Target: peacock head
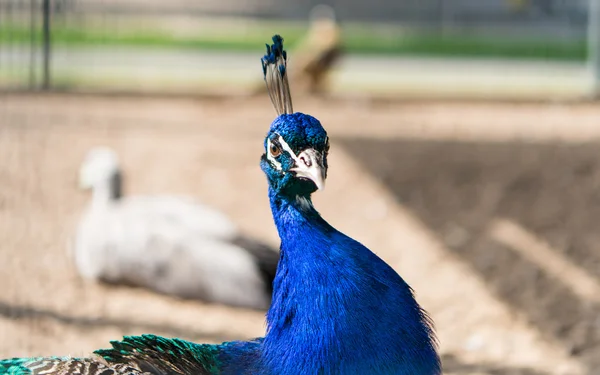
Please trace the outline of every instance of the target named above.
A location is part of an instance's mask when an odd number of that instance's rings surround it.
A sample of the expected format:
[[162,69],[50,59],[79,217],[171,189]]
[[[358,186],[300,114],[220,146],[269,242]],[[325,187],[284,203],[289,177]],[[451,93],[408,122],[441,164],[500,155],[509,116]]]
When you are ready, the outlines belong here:
[[269,95],[278,116],[271,125],[264,142],[265,151],[261,159],[261,167],[268,179],[271,188],[281,194],[292,196],[307,196],[316,191],[324,188],[327,174],[327,156],[329,148],[329,139],[326,132],[320,122],[312,116],[298,112],[294,114],[287,75],[287,55],[283,47],[283,39],[278,35],[274,35],[272,45],[267,45],[267,53],[262,59],[263,72]]
[[265,151],[261,159],[261,167],[267,176],[272,189],[287,195],[296,195],[307,196],[316,191],[324,188],[327,174],[327,156],[329,148],[329,140],[326,132],[318,120],[312,116],[297,112],[292,114],[283,114],[277,117],[271,126],[264,143]]

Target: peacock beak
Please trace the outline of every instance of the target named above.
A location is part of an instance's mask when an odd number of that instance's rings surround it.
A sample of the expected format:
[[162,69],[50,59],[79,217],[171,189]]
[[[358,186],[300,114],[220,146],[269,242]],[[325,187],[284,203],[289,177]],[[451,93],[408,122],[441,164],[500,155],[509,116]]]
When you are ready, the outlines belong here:
[[297,177],[309,179],[314,182],[318,190],[323,190],[325,186],[326,174],[326,169],[324,166],[322,154],[310,148],[301,152],[295,159],[296,163],[294,167],[289,170],[295,172]]

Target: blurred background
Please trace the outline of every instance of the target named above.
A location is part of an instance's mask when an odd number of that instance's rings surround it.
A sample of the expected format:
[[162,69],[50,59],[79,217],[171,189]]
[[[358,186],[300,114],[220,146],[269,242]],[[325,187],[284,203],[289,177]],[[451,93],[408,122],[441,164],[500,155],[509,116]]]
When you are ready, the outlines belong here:
[[207,203],[229,216],[245,232],[275,247],[278,243],[266,196],[266,182],[258,166],[264,135],[275,115],[264,88],[259,60],[273,33],[282,34],[287,44],[295,109],[320,118],[332,140],[328,188],[315,196],[316,207],[331,224],[368,246],[391,264],[415,288],[418,298],[431,313],[438,329],[446,374],[600,375],[600,104],[600,0],[378,0],[366,1],[182,0],[0,0],[0,275],[0,357],[58,354],[83,355],[125,334],[153,333],[210,342],[258,336],[264,332],[264,312],[160,295],[142,289],[85,282],[75,271],[71,248],[74,231],[91,194],[78,190],[77,172],[89,148],[104,144],[116,150],[123,165],[126,194],[186,194]]

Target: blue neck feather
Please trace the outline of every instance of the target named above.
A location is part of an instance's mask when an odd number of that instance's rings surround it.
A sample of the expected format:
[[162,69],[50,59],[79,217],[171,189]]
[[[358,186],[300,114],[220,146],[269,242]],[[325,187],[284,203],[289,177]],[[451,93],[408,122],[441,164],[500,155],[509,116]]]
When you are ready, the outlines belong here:
[[334,374],[365,374],[436,375],[441,373],[439,359],[430,321],[415,301],[411,289],[391,267],[362,245],[336,230],[323,219],[313,207],[309,196],[293,197],[283,195],[270,188],[269,195],[273,215],[281,240],[281,257],[274,285],[273,301],[267,316],[267,332],[263,345],[262,362],[270,374]]

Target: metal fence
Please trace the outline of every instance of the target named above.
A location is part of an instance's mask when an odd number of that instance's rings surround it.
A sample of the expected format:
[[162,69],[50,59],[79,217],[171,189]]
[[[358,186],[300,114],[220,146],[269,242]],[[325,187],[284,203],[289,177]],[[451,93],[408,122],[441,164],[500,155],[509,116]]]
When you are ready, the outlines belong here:
[[[53,72],[65,65],[78,63],[67,58],[53,60],[52,47],[52,36],[55,25],[69,25],[73,28],[82,29],[93,27],[106,35],[114,35],[131,24],[147,24],[150,19],[153,27],[167,28],[174,25],[219,17],[241,17],[268,20],[306,20],[313,6],[319,3],[327,3],[332,6],[341,22],[356,22],[400,25],[434,34],[462,33],[495,35],[514,38],[548,39],[568,41],[581,41],[585,39],[588,28],[588,11],[593,0],[374,0],[367,2],[360,0],[299,1],[291,0],[208,0],[199,2],[190,0],[0,0],[0,88],[25,89],[46,89],[55,87],[52,77]],[[63,55],[67,56],[70,47],[63,47]],[[590,45],[597,45],[593,40]]]
[[[44,11],[40,2],[33,0],[27,2],[23,1],[19,2],[2,0],[0,4],[0,76],[3,87],[19,86],[32,88],[36,86],[40,73],[38,67],[40,57],[39,40],[37,40],[38,28],[44,29],[42,22],[43,18],[49,21],[49,17],[43,17]],[[24,44],[23,35],[16,36],[15,31],[11,26],[16,24],[20,25],[22,30],[28,30],[28,42]],[[25,64],[21,56],[27,53],[28,57]],[[49,54],[46,58],[49,67]],[[49,48],[49,37],[47,39]]]

